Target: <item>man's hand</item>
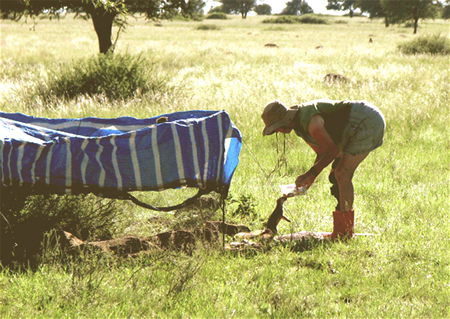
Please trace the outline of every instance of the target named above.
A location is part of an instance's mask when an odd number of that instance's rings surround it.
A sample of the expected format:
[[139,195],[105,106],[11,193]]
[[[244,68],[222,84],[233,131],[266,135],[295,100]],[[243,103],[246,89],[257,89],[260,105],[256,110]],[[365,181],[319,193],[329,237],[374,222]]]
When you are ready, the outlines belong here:
[[299,176],[298,176],[295,182],[297,188],[304,187],[307,189],[311,186],[314,181],[316,177],[311,173],[309,172],[307,172],[303,174]]

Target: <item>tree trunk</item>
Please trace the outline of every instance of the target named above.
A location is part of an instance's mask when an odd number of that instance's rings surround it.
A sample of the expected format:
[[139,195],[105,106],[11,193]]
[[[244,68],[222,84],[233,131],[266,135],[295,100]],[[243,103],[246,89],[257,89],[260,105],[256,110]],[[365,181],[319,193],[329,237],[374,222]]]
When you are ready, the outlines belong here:
[[419,19],[418,9],[417,4],[414,9],[414,30],[413,34],[416,34],[417,32],[418,23]]
[[390,24],[389,21],[388,17],[386,15],[385,20],[385,27],[389,27]]
[[416,34],[417,33],[418,25],[419,18],[415,18],[414,21],[414,30],[413,34]]
[[95,8],[94,6],[89,6],[86,11],[91,15],[94,27],[98,38],[99,44],[100,53],[104,54],[108,52],[112,46],[111,35],[112,37],[112,27],[114,19],[118,12],[108,12],[102,7]]

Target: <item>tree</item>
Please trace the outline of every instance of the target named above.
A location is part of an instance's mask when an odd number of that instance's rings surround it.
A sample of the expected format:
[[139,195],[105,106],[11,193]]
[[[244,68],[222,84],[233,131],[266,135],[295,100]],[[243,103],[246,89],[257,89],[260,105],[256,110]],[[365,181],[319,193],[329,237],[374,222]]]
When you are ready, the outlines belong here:
[[357,0],[328,0],[328,3],[326,7],[328,11],[329,10],[344,11],[349,10],[349,13],[350,17],[353,17],[354,11],[356,7],[355,6]]
[[223,11],[232,13],[241,14],[242,18],[246,19],[248,12],[249,12],[254,8],[256,4],[256,0],[220,0],[221,4],[222,2]]
[[255,13],[258,15],[271,15],[272,13],[272,9],[270,5],[266,4],[262,4],[260,5],[256,5],[254,9]]
[[414,25],[414,29],[413,33],[416,34],[417,33],[418,23],[419,19],[433,18],[434,19],[438,13],[439,5],[437,0],[410,0],[406,1],[400,0],[381,0],[381,3],[385,12],[390,16],[394,23],[401,23],[412,19]]
[[447,0],[445,5],[443,6],[442,11],[442,18],[445,19],[450,19],[450,0]]
[[373,19],[376,18],[384,18],[385,20],[385,26],[389,28],[390,20],[388,14],[386,14],[381,3],[381,0],[358,0],[355,6],[360,9],[362,13],[367,13],[369,14],[369,18]]
[[300,15],[309,13],[313,13],[313,11],[306,1],[302,0],[293,0],[286,3],[286,7],[282,10],[281,14],[284,15]]
[[210,13],[214,13],[218,12],[228,14],[230,14],[229,10],[227,11],[226,12],[223,6],[224,5],[219,5],[221,6],[211,7],[211,9],[207,12]]
[[[195,18],[199,16],[203,15],[203,9],[206,4],[204,0],[169,0],[171,1],[163,0],[165,1],[160,1],[163,5],[164,11],[163,18],[165,17],[170,18],[174,15],[180,14],[185,17],[191,18]],[[130,2],[131,7],[137,0],[127,0],[125,1]],[[143,1],[149,1],[145,0]]]
[[68,12],[76,12],[79,14],[86,14],[86,17],[92,19],[95,31],[98,37],[100,53],[105,53],[111,50],[113,44],[111,39],[112,35],[112,29],[114,22],[124,26],[127,14],[143,13],[147,19],[152,19],[169,18],[177,14],[192,16],[199,13],[203,8],[205,4],[203,0],[174,0],[170,1],[166,0],[1,0],[1,10],[3,16],[10,16],[16,20],[20,19],[23,15],[30,16],[46,15],[50,16],[59,15],[61,11]]
[[358,0],[355,6],[361,10],[361,12],[364,12],[369,13],[369,17],[372,18],[377,18],[385,15],[380,0]]

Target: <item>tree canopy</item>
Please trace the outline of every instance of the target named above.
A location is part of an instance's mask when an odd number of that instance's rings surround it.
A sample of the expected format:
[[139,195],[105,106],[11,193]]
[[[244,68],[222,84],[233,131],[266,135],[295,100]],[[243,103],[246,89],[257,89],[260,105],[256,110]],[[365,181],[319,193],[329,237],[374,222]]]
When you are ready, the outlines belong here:
[[219,0],[222,4],[222,8],[223,12],[228,13],[232,13],[241,14],[242,18],[246,19],[248,12],[249,12],[254,8],[256,4],[256,0]]
[[254,10],[257,15],[271,15],[272,13],[272,7],[270,5],[266,4],[260,4],[255,6]]
[[356,4],[357,0],[328,0],[328,3],[326,7],[328,10],[332,10],[343,11],[349,10],[349,16],[353,18],[354,11],[356,8]]
[[442,18],[445,19],[450,19],[450,0],[447,0],[445,5],[443,6],[442,13]]
[[309,13],[313,13],[312,9],[305,0],[293,0],[286,3],[286,7],[282,10],[281,14],[284,15],[300,15]]

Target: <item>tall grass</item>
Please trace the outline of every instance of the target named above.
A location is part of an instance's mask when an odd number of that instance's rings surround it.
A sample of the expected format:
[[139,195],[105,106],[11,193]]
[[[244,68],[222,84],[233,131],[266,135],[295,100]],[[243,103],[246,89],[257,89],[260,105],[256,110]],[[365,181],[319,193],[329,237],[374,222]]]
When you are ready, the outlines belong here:
[[[232,181],[226,216],[228,221],[247,224],[252,230],[262,228],[279,195],[279,185],[293,182],[298,175],[309,169],[314,160],[313,152],[295,135],[262,137],[261,109],[271,100],[278,99],[290,105],[318,98],[345,99],[364,99],[378,106],[385,115],[387,123],[385,142],[359,166],[354,177],[355,190],[356,232],[373,232],[373,236],[344,243],[312,245],[302,250],[295,247],[275,245],[265,252],[227,253],[219,249],[197,248],[191,256],[174,252],[157,253],[130,260],[85,255],[80,261],[45,263],[33,272],[11,272],[5,269],[0,273],[0,312],[3,317],[57,317],[68,316],[101,317],[152,316],[175,317],[387,317],[449,317],[449,199],[449,106],[448,57],[437,55],[400,55],[397,48],[400,43],[414,39],[398,26],[386,28],[381,22],[361,18],[338,18],[349,23],[335,24],[332,16],[328,25],[291,24],[269,31],[260,17],[249,17],[245,20],[231,16],[226,20],[213,22],[221,28],[207,32],[196,32],[197,22],[172,21],[161,29],[138,21],[131,25],[119,41],[116,52],[125,52],[155,59],[158,71],[165,76],[168,85],[184,88],[168,94],[160,92],[158,98],[144,96],[122,101],[97,101],[88,97],[69,100],[55,99],[51,108],[29,100],[18,94],[17,88],[35,87],[38,75],[47,76],[56,63],[69,63],[76,57],[90,57],[98,50],[91,25],[84,21],[64,19],[60,23],[41,21],[34,32],[19,24],[2,21],[2,68],[0,106],[2,110],[49,117],[86,116],[114,117],[123,115],[149,117],[172,111],[199,109],[225,109],[243,134],[243,146],[239,164]],[[333,228],[331,214],[335,204],[325,170],[305,196],[289,199],[285,205],[286,215],[293,223],[280,222],[279,234],[304,230],[329,231]],[[136,206],[125,209],[134,218],[123,234],[151,234],[181,225],[175,214],[146,211]],[[139,194],[140,198],[158,204],[180,201],[181,191]],[[448,35],[447,23],[438,20],[422,22],[421,33]],[[323,77],[330,72],[342,74],[352,79],[348,84],[331,85],[323,82]],[[278,43],[276,51],[263,46],[268,42]],[[287,159],[286,165],[278,165],[280,160]]]

